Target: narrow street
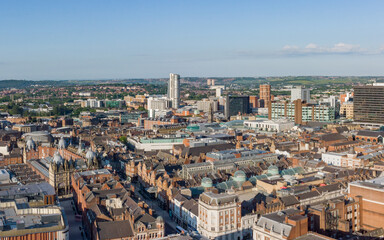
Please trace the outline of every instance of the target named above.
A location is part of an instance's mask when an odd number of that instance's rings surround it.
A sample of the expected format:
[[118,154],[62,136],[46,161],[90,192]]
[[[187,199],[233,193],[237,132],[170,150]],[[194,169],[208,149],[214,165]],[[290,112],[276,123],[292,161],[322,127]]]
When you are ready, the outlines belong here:
[[[138,192],[140,191],[135,191],[135,194],[143,200],[153,209],[154,209],[157,215],[163,217],[165,224],[165,233],[166,235],[173,234],[177,233],[176,230],[177,223],[172,220],[167,211],[162,209],[159,205],[157,201],[157,200],[149,198],[142,194]],[[140,189],[139,188],[138,184],[135,184],[135,188],[138,189]]]
[[76,216],[75,218],[76,213],[74,208],[72,204],[73,202],[72,198],[68,198],[66,199],[60,199],[60,205],[64,208],[65,214],[68,220],[69,228],[69,239],[79,239],[79,240],[83,239],[80,228],[82,229],[82,221],[80,220],[76,220]]

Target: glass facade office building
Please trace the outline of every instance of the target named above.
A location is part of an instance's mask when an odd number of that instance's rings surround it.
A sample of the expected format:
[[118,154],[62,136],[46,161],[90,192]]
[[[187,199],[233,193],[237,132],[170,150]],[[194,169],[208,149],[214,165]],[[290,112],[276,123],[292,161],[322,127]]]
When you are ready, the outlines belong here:
[[369,86],[360,86],[354,87],[354,122],[366,123],[379,124],[384,124],[384,86],[376,86],[373,85]]
[[226,103],[225,114],[228,119],[231,116],[238,115],[239,113],[243,114],[243,113],[247,114],[250,113],[249,96],[227,96]]

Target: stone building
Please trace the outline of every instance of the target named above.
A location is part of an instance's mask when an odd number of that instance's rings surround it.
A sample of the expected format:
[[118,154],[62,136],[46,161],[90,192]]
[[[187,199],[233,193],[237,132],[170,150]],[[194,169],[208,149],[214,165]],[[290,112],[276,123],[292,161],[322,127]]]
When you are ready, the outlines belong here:
[[205,192],[199,196],[199,217],[198,230],[200,234],[210,239],[219,239],[238,240],[243,239],[241,232],[241,204],[238,199],[237,195],[224,193],[219,194],[210,192]]
[[28,140],[23,151],[23,156],[24,162],[28,164],[33,170],[52,185],[59,196],[63,195],[67,195],[71,193],[71,177],[74,172],[87,170],[88,169],[99,169],[99,161],[96,156],[96,153],[90,149],[84,154],[83,152],[79,153],[74,153],[75,149],[68,149],[63,138],[59,141],[58,148],[47,146],[36,145],[32,139]]

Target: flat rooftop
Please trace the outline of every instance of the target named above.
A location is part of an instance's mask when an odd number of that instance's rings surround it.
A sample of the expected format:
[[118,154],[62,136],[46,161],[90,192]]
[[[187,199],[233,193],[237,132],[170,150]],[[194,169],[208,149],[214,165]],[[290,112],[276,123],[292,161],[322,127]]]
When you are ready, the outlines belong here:
[[58,231],[64,229],[66,226],[66,222],[62,212],[60,208],[56,206],[45,207],[39,208],[30,208],[28,204],[24,203],[20,204],[14,201],[10,202],[0,202],[0,237],[3,237],[19,235],[25,235],[31,233],[42,232]]
[[351,182],[350,185],[360,186],[362,187],[371,188],[379,190],[384,190],[384,177],[379,177],[377,178],[376,178],[364,181]]

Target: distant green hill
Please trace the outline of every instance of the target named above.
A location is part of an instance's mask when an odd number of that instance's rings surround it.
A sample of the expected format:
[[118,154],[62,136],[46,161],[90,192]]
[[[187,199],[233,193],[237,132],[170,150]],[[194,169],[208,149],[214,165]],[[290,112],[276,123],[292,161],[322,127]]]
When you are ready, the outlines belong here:
[[131,84],[166,84],[168,79],[132,79],[110,80],[106,79],[104,80],[44,80],[40,81],[24,80],[0,80],[0,89],[9,88],[18,88],[16,89],[27,88],[33,86],[49,86],[56,87],[76,85],[89,85],[112,84],[124,84],[122,85]]
[[[356,76],[288,76],[286,77],[216,77],[208,77],[216,80],[216,85],[227,85],[234,84],[251,87],[257,86],[261,84],[269,83],[273,86],[291,85],[324,86],[330,84],[349,84],[358,82],[362,83],[366,83],[371,80],[375,80],[378,82],[384,82],[384,77]],[[123,85],[130,84],[168,84],[168,78],[152,78],[150,79],[115,79],[93,80],[44,80],[40,81],[22,80],[0,80],[0,89],[9,88],[27,88],[33,86],[50,86],[55,87],[77,85],[121,84]],[[206,84],[207,78],[199,77],[182,77],[184,83],[193,84]]]
[[57,81],[49,80],[41,81],[21,80],[0,80],[0,89],[9,88],[19,88],[17,89],[23,88],[27,88],[33,86],[64,86],[73,85],[73,83],[69,81]]

